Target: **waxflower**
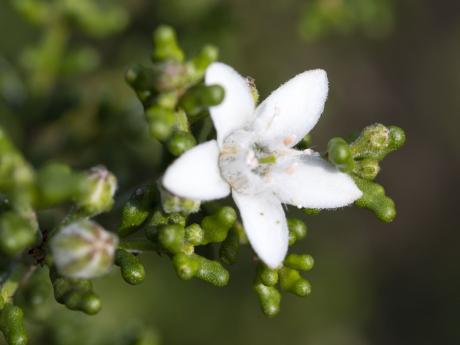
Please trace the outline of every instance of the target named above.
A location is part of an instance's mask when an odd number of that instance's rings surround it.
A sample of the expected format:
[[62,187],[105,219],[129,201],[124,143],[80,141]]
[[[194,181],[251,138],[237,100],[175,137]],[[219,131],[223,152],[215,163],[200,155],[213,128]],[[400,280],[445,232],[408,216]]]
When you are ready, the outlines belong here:
[[206,85],[221,85],[225,91],[225,97],[221,104],[209,108],[218,138],[201,144],[186,152],[167,169],[162,180],[164,187],[172,193],[181,197],[205,201],[223,198],[231,193],[240,213],[246,234],[254,250],[262,261],[272,269],[280,266],[287,252],[289,235],[287,223],[282,204],[289,204],[300,208],[327,209],[342,207],[350,204],[361,197],[362,193],[350,176],[341,172],[317,153],[309,149],[301,151],[293,148],[315,125],[323,111],[328,92],[328,80],[325,70],[306,71],[294,77],[271,94],[266,100],[256,107],[249,83],[230,66],[216,62],[208,67],[205,78]]
[[68,278],[89,279],[104,275],[109,271],[113,264],[115,252],[118,242],[117,236],[105,230],[99,225],[92,221],[84,219],[70,224],[61,229],[57,235],[52,238],[50,245],[55,265],[60,274]]

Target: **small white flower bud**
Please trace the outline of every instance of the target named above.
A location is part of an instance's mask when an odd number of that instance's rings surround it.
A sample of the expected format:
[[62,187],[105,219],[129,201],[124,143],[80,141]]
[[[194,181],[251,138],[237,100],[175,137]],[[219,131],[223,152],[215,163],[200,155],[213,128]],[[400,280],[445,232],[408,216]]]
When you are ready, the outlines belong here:
[[118,244],[118,240],[117,236],[105,230],[95,222],[88,220],[80,220],[64,227],[50,242],[51,251],[53,256],[54,262],[60,274],[69,278],[86,279],[94,278],[108,273],[113,264],[115,251]]
[[79,207],[91,214],[96,214],[110,210],[114,202],[113,197],[117,188],[117,181],[115,176],[103,166],[97,166],[90,169],[86,187],[82,195],[77,202]]

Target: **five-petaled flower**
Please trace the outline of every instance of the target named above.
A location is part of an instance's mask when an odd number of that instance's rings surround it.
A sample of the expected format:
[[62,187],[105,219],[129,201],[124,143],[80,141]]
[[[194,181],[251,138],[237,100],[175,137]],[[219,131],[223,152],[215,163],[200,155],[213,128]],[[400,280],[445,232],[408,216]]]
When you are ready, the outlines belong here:
[[315,125],[323,111],[328,91],[328,82],[326,72],[322,70],[312,70],[299,74],[277,89],[262,103],[256,107],[248,82],[232,68],[222,63],[214,63],[208,67],[205,78],[206,85],[220,84],[225,90],[225,97],[222,103],[209,109],[217,134],[217,139],[203,143],[186,152],[167,169],[162,181],[165,188],[178,196],[205,201],[223,198],[231,193],[240,213],[245,231],[254,250],[262,261],[271,268],[279,267],[285,257],[288,246],[288,227],[282,204],[289,204],[299,207],[321,209],[342,207],[352,203],[363,195],[351,178],[338,170],[312,150],[299,151],[293,148]]

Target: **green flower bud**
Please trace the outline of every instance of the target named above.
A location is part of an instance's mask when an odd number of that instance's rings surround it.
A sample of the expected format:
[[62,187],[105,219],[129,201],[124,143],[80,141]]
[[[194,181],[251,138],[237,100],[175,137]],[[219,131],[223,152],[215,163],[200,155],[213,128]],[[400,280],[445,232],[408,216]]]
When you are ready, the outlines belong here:
[[0,312],[0,329],[4,335],[6,340],[9,345],[23,345],[27,344],[28,340],[24,325],[24,315],[22,309],[10,303],[7,303]]
[[0,252],[9,256],[14,256],[31,247],[38,239],[38,231],[34,221],[22,217],[16,213],[9,211],[0,215]]
[[153,185],[149,185],[137,189],[123,207],[122,212],[122,218],[120,226],[118,230],[118,234],[123,237],[128,235],[137,230],[137,228],[143,224],[147,218],[153,205],[156,190]]
[[158,27],[155,31],[153,35],[153,45],[152,60],[155,62],[170,60],[181,62],[184,60],[184,54],[178,45],[176,35],[174,31],[170,26],[162,26]]
[[147,109],[145,115],[147,120],[149,124],[149,130],[151,135],[160,141],[165,141],[173,133],[174,127],[176,123],[176,119],[173,110],[164,108],[157,105],[154,105]]
[[389,127],[390,133],[390,140],[389,149],[392,151],[396,150],[400,148],[405,144],[406,138],[405,132],[400,128],[396,126],[391,126]]
[[269,286],[275,286],[278,282],[278,271],[273,269],[268,268],[268,267],[263,264],[259,264],[257,268],[257,279],[261,281],[264,285]]
[[211,243],[220,242],[224,241],[227,236],[229,229],[235,224],[237,217],[236,213],[234,209],[230,207],[223,207],[213,214],[214,215],[204,217],[201,223],[201,226],[205,232],[203,242],[200,244],[206,244]]
[[135,65],[127,70],[125,74],[125,79],[128,84],[131,85],[134,90],[139,91],[150,90],[150,91],[154,89],[156,84],[156,80],[158,79],[158,72],[151,68],[140,65]]
[[260,304],[263,312],[267,317],[272,317],[278,314],[280,310],[281,296],[279,292],[275,287],[267,286],[262,283],[257,283],[254,285],[254,289],[258,295]]
[[236,228],[236,223],[230,230],[227,235],[227,236],[220,246],[219,254],[221,261],[225,263],[230,265],[235,263],[240,249],[240,236]]
[[118,239],[115,235],[108,232],[96,223],[89,220],[80,220],[66,226],[57,233],[50,241],[50,247],[56,267],[61,275],[71,278],[80,278],[89,279],[104,275],[109,271],[113,264],[115,250],[118,244]]
[[229,273],[219,262],[210,260],[195,254],[188,255],[183,253],[179,253],[174,256],[173,261],[174,266],[178,275],[181,279],[188,280],[195,277],[219,287],[227,285],[229,278]]
[[379,184],[356,177],[354,179],[357,185],[363,193],[363,196],[354,203],[360,207],[367,208],[374,212],[378,219],[384,222],[389,222],[393,221],[396,216],[396,209],[393,200],[386,196],[384,188]]
[[348,144],[344,139],[340,138],[334,138],[329,141],[328,146],[328,157],[329,161],[333,164],[340,170],[344,172],[348,172],[353,171],[354,163],[352,155],[350,148]]
[[37,177],[37,182],[39,191],[39,195],[41,204],[46,206],[53,205],[74,199],[78,196],[81,186],[85,181],[85,174],[77,173],[73,172],[68,165],[57,163],[49,163],[39,170]]
[[280,285],[283,290],[290,292],[298,296],[303,297],[311,293],[311,286],[309,282],[300,276],[299,272],[297,270],[286,267],[279,270],[280,280]]
[[121,268],[121,274],[124,280],[131,285],[135,285],[139,284],[144,281],[145,277],[145,270],[143,265],[139,261],[138,257],[122,249],[117,249],[115,256],[115,264]]
[[184,198],[179,197],[169,192],[163,188],[161,188],[160,191],[163,209],[167,213],[181,213],[187,215],[199,211],[200,207],[201,201]]
[[312,142],[312,138],[311,134],[307,134],[307,135],[303,137],[301,141],[296,145],[296,148],[301,150],[305,150],[311,147]]
[[205,73],[208,66],[213,62],[217,60],[218,56],[218,50],[215,46],[208,45],[203,47],[200,53],[192,59],[187,63],[188,78],[190,83],[194,83],[202,79]]
[[368,180],[373,180],[377,176],[380,171],[380,167],[378,162],[377,160],[369,159],[362,159],[364,160],[356,161],[356,163],[353,172],[354,173],[360,177],[365,179]]
[[191,133],[182,131],[176,131],[169,139],[167,145],[168,149],[173,156],[178,156],[191,148],[196,145],[196,141],[194,137]]
[[111,209],[114,203],[114,195],[117,188],[117,182],[116,177],[103,166],[97,166],[90,169],[87,174],[86,180],[82,187],[82,191],[76,202],[79,208],[87,214],[89,215],[93,215],[108,211]]
[[100,299],[92,290],[92,283],[88,280],[81,280],[69,279],[59,276],[55,270],[51,268],[50,273],[50,279],[53,286],[55,298],[58,303],[65,305],[68,309],[81,311],[89,315],[97,314],[101,308],[101,303]]
[[158,240],[164,249],[171,253],[179,253],[183,249],[185,236],[185,231],[184,226],[175,224],[173,225],[163,225],[158,228]]
[[314,260],[312,256],[303,254],[302,255],[296,254],[289,254],[285,259],[283,264],[291,268],[298,270],[308,271],[312,269],[314,265]]
[[307,234],[307,228],[305,224],[302,220],[295,218],[288,218],[287,220],[289,232],[289,245],[293,245],[295,243],[299,240],[305,238]]
[[187,113],[187,115],[193,119],[197,119],[203,112],[208,107],[217,105],[221,103],[225,96],[225,92],[223,88],[219,85],[197,85],[186,92],[181,98],[179,102],[180,107]]

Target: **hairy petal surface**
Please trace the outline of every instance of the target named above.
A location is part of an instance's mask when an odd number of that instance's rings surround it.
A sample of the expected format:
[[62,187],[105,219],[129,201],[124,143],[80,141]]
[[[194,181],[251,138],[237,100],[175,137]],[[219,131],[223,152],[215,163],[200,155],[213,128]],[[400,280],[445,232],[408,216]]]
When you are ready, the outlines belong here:
[[363,195],[350,176],[337,170],[335,167],[315,153],[290,150],[290,154],[281,161],[273,170],[270,176],[270,187],[283,203],[305,208],[325,209],[342,207],[351,204]]
[[225,91],[224,99],[220,105],[210,107],[210,112],[217,134],[217,140],[220,146],[227,135],[239,128],[243,127],[253,119],[255,106],[251,91],[246,79],[239,75],[231,66],[218,62],[210,65],[207,69],[205,79],[206,85],[221,85]]
[[162,182],[164,187],[169,191],[178,196],[198,200],[210,200],[222,198],[226,196],[230,193],[230,186],[222,178],[218,166],[219,149],[216,140],[211,140],[195,147],[186,152],[172,163],[165,172]]
[[292,147],[302,139],[315,125],[319,119],[324,109],[325,102],[328,94],[328,81],[326,71],[318,69],[304,72],[291,79],[276,90],[262,103],[257,107],[254,128],[260,138],[259,142],[263,143],[268,146],[275,147],[285,146]]
[[239,209],[245,231],[253,249],[262,261],[269,267],[274,268],[280,266],[287,252],[288,246],[288,229],[285,214],[280,202],[271,192],[254,195],[247,195],[233,191],[233,197],[235,202]]

